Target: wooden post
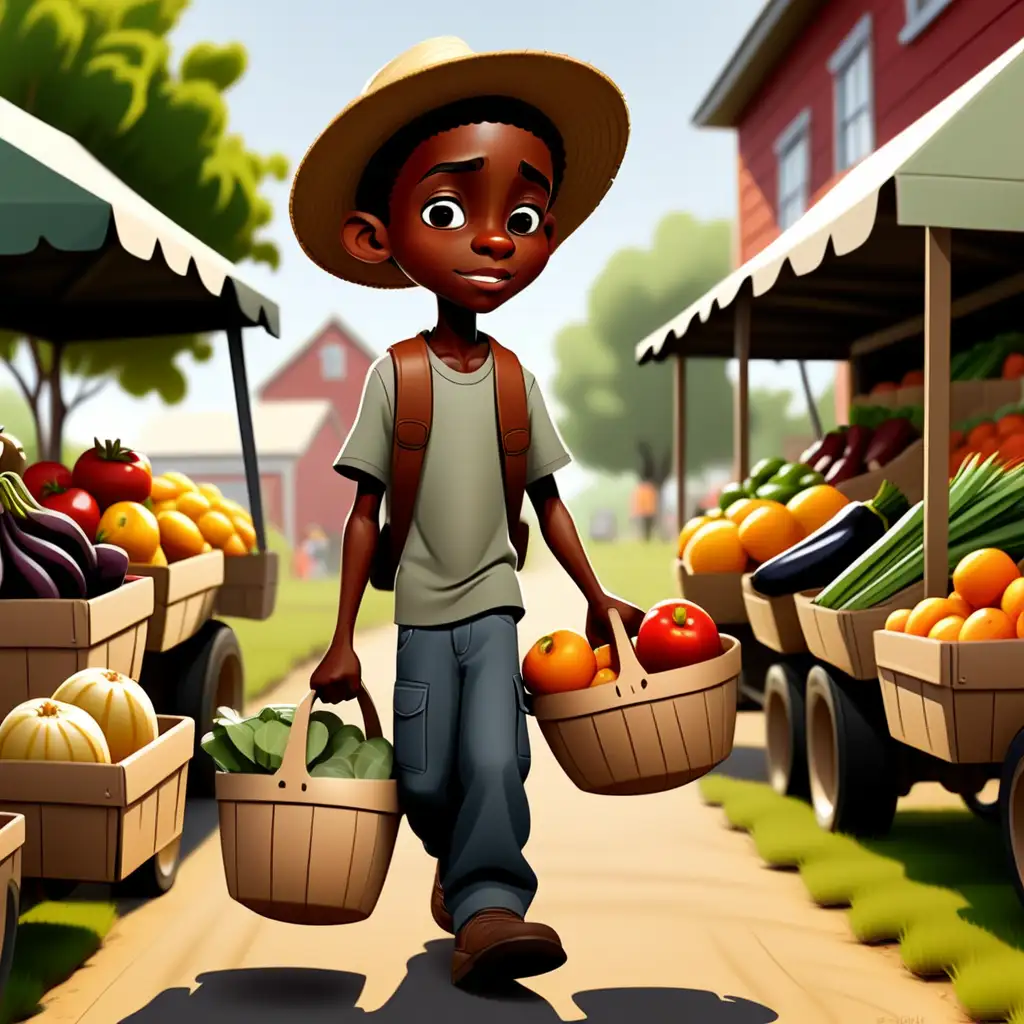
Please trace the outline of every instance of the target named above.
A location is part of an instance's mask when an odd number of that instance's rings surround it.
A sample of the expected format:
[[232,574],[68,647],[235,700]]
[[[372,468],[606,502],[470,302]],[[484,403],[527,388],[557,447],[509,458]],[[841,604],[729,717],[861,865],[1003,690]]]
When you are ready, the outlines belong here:
[[674,358],[674,450],[674,472],[676,485],[677,523],[677,532],[681,532],[686,520],[685,506],[686,502],[686,356],[678,353]]
[[925,373],[924,486],[924,575],[925,597],[946,597],[948,584],[949,482],[948,440],[950,433],[950,347],[951,325],[951,231],[947,228],[925,228],[925,299],[924,322]]
[[734,479],[740,482],[749,474],[749,421],[748,380],[750,341],[750,294],[742,288],[735,301],[734,320],[734,354],[738,364],[738,377],[734,400]]
[[244,469],[251,513],[258,551],[262,553],[266,551],[266,534],[262,503],[261,486],[247,377],[241,328],[235,324],[227,328],[227,333]]

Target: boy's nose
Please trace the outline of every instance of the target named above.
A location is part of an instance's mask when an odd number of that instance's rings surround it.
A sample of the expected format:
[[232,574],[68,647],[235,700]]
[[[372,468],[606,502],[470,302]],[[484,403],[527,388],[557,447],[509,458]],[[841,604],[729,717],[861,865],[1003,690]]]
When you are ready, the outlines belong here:
[[477,255],[485,255],[495,259],[507,259],[515,252],[515,242],[506,235],[495,232],[482,232],[472,239],[471,247]]

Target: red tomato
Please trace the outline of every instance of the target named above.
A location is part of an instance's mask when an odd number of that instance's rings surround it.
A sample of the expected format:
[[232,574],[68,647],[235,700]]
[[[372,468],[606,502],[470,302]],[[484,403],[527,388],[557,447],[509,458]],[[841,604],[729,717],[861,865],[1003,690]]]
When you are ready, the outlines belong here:
[[639,629],[636,644],[637,657],[644,669],[652,673],[670,670],[698,663],[720,655],[723,647],[714,620],[699,606],[686,600],[670,599],[656,604],[646,615]]
[[72,472],[59,462],[43,461],[29,466],[22,475],[23,482],[34,499],[40,501],[48,494],[61,490],[66,490],[72,486]]
[[65,490],[52,492],[40,499],[40,504],[47,509],[65,514],[75,521],[82,529],[91,542],[95,540],[101,516],[99,507],[92,495],[80,488],[71,487]]
[[97,439],[93,448],[83,453],[76,462],[72,474],[74,486],[87,491],[95,498],[101,510],[119,501],[145,502],[150,496],[152,485],[152,471],[148,458],[121,445],[119,441],[107,441],[102,443]]

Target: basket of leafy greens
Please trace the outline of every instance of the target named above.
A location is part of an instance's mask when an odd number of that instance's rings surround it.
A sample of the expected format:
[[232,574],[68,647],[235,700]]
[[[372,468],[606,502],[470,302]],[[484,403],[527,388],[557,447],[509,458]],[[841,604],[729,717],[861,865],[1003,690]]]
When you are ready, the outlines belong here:
[[271,705],[247,719],[228,709],[220,709],[213,728],[202,740],[203,749],[217,764],[216,786],[223,860],[229,896],[261,916],[290,923],[332,926],[364,920],[375,908],[391,861],[400,818],[396,782],[391,778],[393,755],[368,692],[363,688],[357,698],[366,733],[325,709],[311,710],[315,696],[311,691],[297,706]]

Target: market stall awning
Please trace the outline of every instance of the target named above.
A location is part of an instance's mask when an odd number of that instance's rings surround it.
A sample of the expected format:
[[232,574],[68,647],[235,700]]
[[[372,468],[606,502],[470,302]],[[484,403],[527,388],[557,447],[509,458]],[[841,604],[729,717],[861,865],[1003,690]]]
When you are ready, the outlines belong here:
[[236,266],[181,228],[125,185],[75,140],[0,98],[0,329],[25,331],[47,340],[65,341],[191,333],[260,325],[276,337],[279,332],[279,307],[246,281]]
[[641,364],[675,355],[726,357],[733,353],[732,305],[743,289],[759,299],[752,307],[750,358],[845,359],[852,342],[921,312],[923,249],[919,233],[905,228],[927,226],[963,229],[954,233],[955,298],[968,296],[1024,270],[1020,238],[989,233],[1024,232],[1024,134],[1019,130],[1021,102],[1024,97],[1024,39],[914,123],[856,166],[795,224],[708,293],[636,346],[636,359]]

